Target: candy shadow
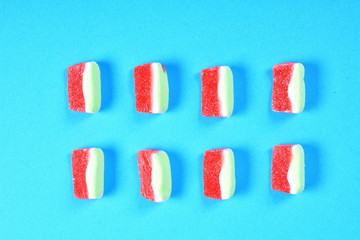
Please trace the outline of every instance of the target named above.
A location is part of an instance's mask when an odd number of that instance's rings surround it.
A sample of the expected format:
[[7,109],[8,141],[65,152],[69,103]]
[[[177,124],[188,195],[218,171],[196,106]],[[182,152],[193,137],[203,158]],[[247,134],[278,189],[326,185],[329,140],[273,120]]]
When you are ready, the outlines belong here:
[[268,104],[268,111],[270,118],[271,121],[274,122],[282,122],[287,121],[294,117],[298,114],[296,114],[280,112],[274,112],[272,109],[272,87],[273,77],[272,68],[268,70],[267,69],[266,74],[268,79],[271,84]]
[[204,185],[203,178],[203,162],[204,154],[201,154],[199,157],[199,168],[198,166],[199,172],[199,178],[198,182],[203,184],[199,184],[199,193],[201,194],[200,198],[201,197],[202,204],[207,208],[216,208],[220,205],[223,200],[213,199],[209,198],[204,196],[204,192],[203,183]]
[[320,157],[321,159],[319,147],[315,144],[303,144],[304,151],[305,157],[305,191],[313,189],[319,186],[320,182],[321,176]]
[[291,194],[280,192],[281,191],[272,190],[271,185],[271,175],[272,157],[273,150],[272,147],[269,151],[268,149],[269,163],[270,161],[269,167],[268,184],[271,198],[273,202],[277,204],[285,201],[289,199],[290,195]]
[[118,158],[116,150],[112,148],[102,148],[102,149],[104,153],[104,197],[106,197],[114,193],[116,189],[117,185],[117,177],[121,175],[117,168],[118,160],[120,158]]
[[233,73],[234,89],[234,106],[233,115],[239,114],[245,112],[247,108],[248,104],[247,100],[248,98],[247,93],[248,95],[248,85],[247,87],[248,81],[246,71],[244,67],[238,66],[231,66],[231,69]]
[[170,63],[166,63],[165,61],[164,66],[165,68],[168,76],[169,92],[169,106],[167,111],[171,111],[175,109],[179,106],[181,100],[182,86],[181,72],[182,72],[178,64]]
[[71,177],[68,182],[70,183],[67,185],[72,187],[70,188],[68,189],[71,189],[71,194],[69,194],[70,197],[72,194],[73,199],[74,197],[74,187],[73,182],[72,165],[72,151],[71,153],[67,153],[66,156],[66,161],[67,167],[70,173]]
[[183,192],[184,174],[183,160],[181,158],[178,154],[172,151],[166,151],[169,157],[171,168],[172,188],[171,196],[169,200],[174,197],[176,198],[177,197],[181,196],[182,192]]
[[110,62],[106,61],[99,61],[101,62],[97,62],[99,66],[101,75],[101,107],[100,111],[106,110],[111,107],[113,100],[114,92],[113,71]]
[[[135,90],[134,75],[134,71],[132,68],[131,72],[130,70],[128,76],[129,81],[128,90],[131,94],[131,107],[135,112],[136,107],[135,102]],[[130,105],[130,102],[129,103]]]
[[235,191],[234,195],[240,194],[244,194],[249,191],[250,186],[251,168],[251,163],[249,151],[244,149],[236,149],[232,148],[233,152],[234,152],[235,166],[235,172],[236,184]]
[[305,72],[304,80],[305,82],[305,106],[304,111],[315,109],[319,104],[321,96],[320,93],[320,79],[321,81],[320,70],[319,66],[317,63],[309,62],[310,63],[304,62]]

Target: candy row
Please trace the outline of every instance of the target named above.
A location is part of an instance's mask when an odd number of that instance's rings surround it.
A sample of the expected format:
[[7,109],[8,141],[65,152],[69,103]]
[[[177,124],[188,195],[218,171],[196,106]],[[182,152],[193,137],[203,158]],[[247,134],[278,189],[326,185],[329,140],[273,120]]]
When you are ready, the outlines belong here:
[[[72,167],[74,191],[75,198],[84,199],[95,199],[103,197],[104,181],[104,156],[103,151],[99,148],[75,149],[72,154]],[[155,202],[164,202],[170,198],[172,187],[170,162],[166,152],[159,150],[142,150],[137,153],[142,197]],[[293,194],[301,193],[304,189],[305,184],[304,159],[304,151],[301,145],[298,144],[294,145],[278,145],[273,148],[271,176],[271,181],[272,189],[283,192]],[[209,150],[205,152],[203,162],[203,174],[204,196],[213,199],[228,199],[233,196],[235,189],[235,164],[233,151],[227,148],[225,149],[219,149]]]
[[[134,75],[136,106],[136,111],[146,113],[163,113],[167,111],[169,99],[169,90],[167,73],[163,65],[159,63],[148,63],[134,68]],[[231,69],[227,66],[220,66],[201,70],[202,93],[201,110],[203,116],[212,117],[230,117],[233,111],[234,102],[233,79],[233,75]],[[300,63],[281,63],[273,66],[272,110],[278,112],[299,113],[303,111],[305,104],[304,66]],[[100,70],[98,64],[94,62],[85,62],[68,67],[68,93],[70,110],[91,113],[95,113],[100,110],[101,102],[101,89]]]

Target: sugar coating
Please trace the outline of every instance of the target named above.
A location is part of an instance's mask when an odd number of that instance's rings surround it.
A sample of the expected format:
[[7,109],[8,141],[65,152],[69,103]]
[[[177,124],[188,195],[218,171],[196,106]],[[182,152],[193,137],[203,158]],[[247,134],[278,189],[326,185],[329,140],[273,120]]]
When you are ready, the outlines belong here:
[[169,91],[167,74],[163,65],[159,63],[149,63],[147,64],[141,65],[134,68],[134,75],[136,106],[136,111],[140,112],[149,113],[163,113],[167,111],[168,107]]
[[72,166],[74,189],[74,194],[75,198],[86,199],[94,199],[101,198],[103,194],[104,182],[104,158],[103,151],[98,148],[89,148],[85,149],[78,149],[73,151],[72,156]]
[[287,193],[296,194],[302,192],[304,189],[305,183],[304,160],[304,152],[302,146],[298,144],[294,145],[280,145],[274,146],[273,151],[272,161],[271,180],[273,190],[281,191]]
[[164,151],[158,150],[153,150],[143,150],[138,152],[138,162],[139,170],[141,185],[141,195],[145,198],[152,201],[157,202],[163,202],[169,199],[171,192],[172,188],[171,173],[170,162],[168,156]]
[[151,184],[152,182],[152,175],[151,177],[152,169],[152,153],[154,153],[158,151],[156,150],[143,150],[138,152],[137,157],[138,155],[138,162],[139,172],[141,184],[141,194],[143,197],[152,201],[155,201],[154,192]]
[[304,108],[305,104],[305,94],[304,71],[304,66],[300,63],[284,63],[278,64],[273,66],[273,79],[272,106],[272,110],[277,112],[298,113],[302,112]]
[[221,199],[221,189],[219,179],[222,166],[222,152],[219,148],[218,150],[210,150],[206,151],[204,155],[203,166],[203,170],[204,192],[204,196],[210,198],[217,199]]
[[85,62],[68,67],[68,93],[69,103],[70,109],[74,111],[78,111],[90,113],[94,113],[98,112],[101,106],[101,88],[100,71],[99,67],[96,62]]
[[81,63],[68,67],[68,94],[69,106],[71,110],[85,112],[85,101],[83,91],[82,83],[83,75],[86,63]]
[[202,115],[209,117],[230,117],[233,111],[234,100],[233,93],[233,76],[230,68],[226,66],[215,67],[201,70],[202,88]]
[[235,172],[234,157],[233,153],[231,149],[215,149],[206,151],[204,155],[203,166],[204,195],[206,197],[214,199],[227,199],[233,196],[235,189]]
[[73,176],[74,194],[75,198],[86,199],[88,199],[88,190],[86,180],[86,170],[88,163],[89,149],[78,149],[73,151],[72,156],[72,170]]

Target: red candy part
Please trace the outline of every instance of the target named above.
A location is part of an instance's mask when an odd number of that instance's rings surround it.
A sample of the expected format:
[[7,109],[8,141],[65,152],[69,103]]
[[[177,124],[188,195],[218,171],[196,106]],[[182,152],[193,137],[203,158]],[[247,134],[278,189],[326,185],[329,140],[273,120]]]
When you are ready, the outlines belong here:
[[152,83],[153,79],[152,72],[151,63],[141,65],[134,68],[135,91],[136,105],[136,111],[141,112],[148,113],[152,113]]
[[282,63],[284,64],[279,64],[274,66],[273,69],[273,80],[272,103],[272,109],[273,111],[282,112],[292,112],[292,106],[288,93],[288,87],[291,80],[293,74],[294,64],[295,63]]
[[221,169],[223,164],[222,151],[224,149],[217,149],[213,150],[210,150],[206,151],[204,155],[203,166],[203,170],[204,192],[204,196],[207,197],[215,199],[221,199],[221,191],[220,180],[219,180]]
[[81,63],[68,67],[68,91],[69,105],[71,110],[85,112],[85,101],[83,91],[83,75],[85,68],[86,63]]
[[75,198],[84,199],[88,199],[88,191],[86,181],[86,170],[88,165],[89,157],[89,149],[78,149],[73,151],[72,156],[72,171],[73,175],[74,193]]
[[219,73],[220,67],[214,67],[212,68],[204,69],[201,71],[202,87],[202,114],[203,116],[212,117],[221,117],[221,108],[219,100],[218,91]]
[[140,177],[141,185],[141,195],[145,198],[152,201],[156,201],[155,200],[153,189],[151,184],[152,180],[152,157],[151,159],[152,154],[157,152],[160,150],[143,150],[138,152],[138,164]]
[[288,181],[287,176],[292,158],[292,146],[294,145],[276,145],[278,146],[274,146],[273,150],[272,163],[271,177],[272,189],[275,190],[290,193],[290,186]]

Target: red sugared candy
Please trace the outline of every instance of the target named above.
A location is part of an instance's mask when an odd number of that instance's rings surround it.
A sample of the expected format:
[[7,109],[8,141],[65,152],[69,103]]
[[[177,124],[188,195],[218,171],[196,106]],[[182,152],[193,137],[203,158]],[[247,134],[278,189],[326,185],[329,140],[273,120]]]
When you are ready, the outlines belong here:
[[275,190],[287,193],[296,194],[302,192],[304,189],[305,182],[304,163],[304,152],[302,146],[298,144],[294,145],[280,145],[274,146],[273,151],[272,161],[271,178],[272,189]]
[[235,172],[234,157],[233,153],[231,149],[215,149],[206,151],[204,155],[203,166],[204,195],[206,197],[214,199],[227,199],[231,197],[234,193],[235,189]]
[[74,194],[75,198],[84,199],[92,199],[101,198],[103,194],[104,178],[104,158],[103,151],[98,148],[89,148],[85,149],[78,149],[73,151],[72,156],[72,170],[73,176]]
[[304,108],[305,104],[305,94],[304,71],[304,66],[300,63],[284,63],[273,66],[273,80],[272,103],[272,110],[277,112],[298,113],[302,112]]
[[167,74],[163,65],[159,63],[150,63],[141,65],[134,68],[135,95],[136,101],[136,111],[146,113],[164,113],[168,109],[168,105],[169,91]]
[[94,62],[85,62],[68,67],[68,93],[69,105],[71,110],[76,111],[91,113],[95,113],[99,111],[101,104],[101,90],[100,73],[99,66]]
[[231,71],[229,67],[225,66],[215,67],[201,70],[202,90],[202,115],[209,117],[230,117],[233,111],[234,100],[233,97],[233,76]]
[[138,152],[138,163],[141,185],[141,195],[145,198],[152,201],[157,202],[162,202],[168,200],[171,194],[172,183],[171,180],[171,173],[170,164],[168,156],[164,151],[158,150],[143,150]]

